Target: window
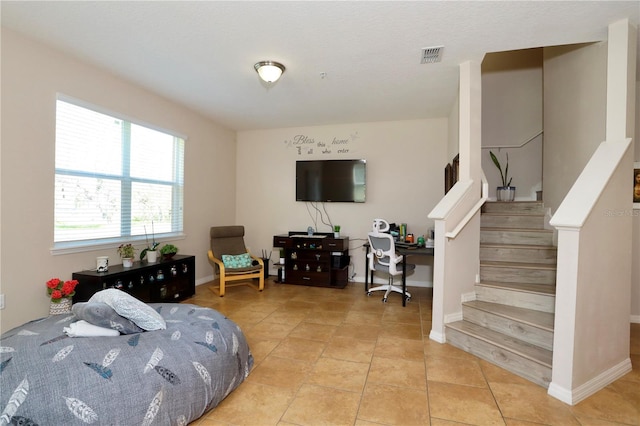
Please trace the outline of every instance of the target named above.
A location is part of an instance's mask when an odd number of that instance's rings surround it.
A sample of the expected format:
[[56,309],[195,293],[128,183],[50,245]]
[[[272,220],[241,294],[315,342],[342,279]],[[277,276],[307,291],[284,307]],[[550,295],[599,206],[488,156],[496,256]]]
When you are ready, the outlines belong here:
[[90,109],[58,98],[56,109],[54,250],[119,243],[123,241],[144,240],[145,232],[151,237],[152,228],[156,237],[182,234],[183,228],[183,188],[184,140],[179,137]]

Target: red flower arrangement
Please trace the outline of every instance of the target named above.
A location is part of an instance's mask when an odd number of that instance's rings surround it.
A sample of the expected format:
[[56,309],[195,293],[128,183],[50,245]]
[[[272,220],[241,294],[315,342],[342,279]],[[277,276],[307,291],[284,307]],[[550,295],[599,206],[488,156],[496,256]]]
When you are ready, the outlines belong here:
[[79,281],[75,280],[69,280],[64,282],[57,278],[53,278],[46,282],[48,293],[51,299],[51,302],[56,303],[60,303],[62,299],[74,297],[75,293],[75,288]]

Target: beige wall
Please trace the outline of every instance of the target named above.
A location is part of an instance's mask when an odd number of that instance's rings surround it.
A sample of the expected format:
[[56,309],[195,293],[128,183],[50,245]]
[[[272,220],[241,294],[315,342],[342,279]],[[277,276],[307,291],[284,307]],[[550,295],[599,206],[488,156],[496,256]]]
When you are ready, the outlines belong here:
[[[545,129],[544,152],[544,194],[545,206],[555,211],[577,177],[599,144],[605,139],[607,42],[602,43],[546,48],[544,50],[544,125]],[[640,262],[634,262],[632,270],[631,307],[631,321],[640,323]],[[640,259],[640,214],[633,218],[633,259]],[[640,124],[636,114],[635,137],[635,159],[640,162]],[[636,82],[636,111],[640,111],[640,82]],[[640,210],[633,210],[635,215]]]
[[2,82],[1,229],[1,292],[6,296],[6,308],[0,312],[1,329],[5,331],[26,321],[47,315],[49,304],[44,282],[52,277],[70,280],[72,272],[95,267],[95,256],[108,254],[114,263],[119,263],[115,249],[54,256],[50,252],[53,242],[53,193],[56,93],[62,93],[125,115],[129,118],[158,126],[187,136],[185,147],[185,200],[184,227],[186,238],[175,242],[182,254],[196,254],[196,279],[212,274],[206,257],[209,227],[216,221],[233,222],[235,217],[235,132],[225,129],[189,110],[64,54],[25,39],[12,32],[2,29]]
[[605,138],[607,57],[607,42],[591,44],[544,48],[544,119],[543,186],[545,207],[555,211],[597,147]]
[[542,61],[542,49],[527,49],[523,50],[487,54],[482,63],[482,166],[489,183],[489,198],[496,199],[496,186],[501,186],[500,174],[490,158],[489,151],[493,151],[500,160],[504,172],[507,152],[509,156],[509,175],[513,178],[512,185],[516,187],[516,200],[536,200],[536,192],[542,188],[542,146],[543,136],[539,133],[543,130],[542,113],[543,98]]
[[459,154],[459,134],[460,112],[459,95],[456,99],[449,115],[449,119],[448,130],[449,134],[448,141],[447,156],[448,162],[451,162],[455,156]]
[[[480,210],[475,211],[474,216],[461,228],[455,231],[467,215],[481,200],[481,115],[481,98],[482,94],[481,69],[479,62],[468,61],[461,64],[459,77],[460,87],[458,100],[460,168],[460,179],[429,213],[429,217],[435,221],[435,239],[433,285],[433,306],[431,338],[441,343],[446,341],[444,324],[462,318],[461,301],[472,294],[479,268]],[[460,232],[450,238],[446,234],[452,232]]]
[[[6,308],[0,311],[0,328],[4,331],[23,322],[48,314],[48,302],[43,283],[53,275],[69,279],[73,271],[95,267],[95,257],[103,254],[117,260],[115,249],[57,256],[51,256],[53,209],[52,195],[55,116],[55,94],[60,92],[112,110],[186,135],[185,240],[175,241],[183,253],[197,255],[196,277],[199,283],[211,278],[212,272],[204,256],[208,247],[208,229],[213,224],[244,223],[248,228],[248,242],[253,251],[271,248],[271,235],[300,227],[304,229],[313,222],[303,203],[293,202],[293,165],[298,156],[294,150],[283,148],[284,142],[299,132],[326,137],[351,137],[352,132],[359,131],[352,158],[369,159],[368,202],[362,205],[326,204],[333,222],[343,225],[343,233],[353,238],[352,262],[357,281],[363,280],[364,258],[360,244],[366,236],[371,219],[378,216],[409,223],[411,232],[422,233],[432,225],[426,216],[443,193],[442,167],[450,158],[451,140],[458,140],[450,134],[455,108],[451,119],[356,124],[240,133],[236,152],[235,132],[223,128],[198,114],[107,73],[3,29],[2,34],[2,85],[0,203],[1,234],[0,255],[0,292],[6,296]],[[633,268],[632,317],[640,322],[640,261]],[[418,260],[422,265],[410,280],[420,284],[431,279],[431,261]],[[634,217],[634,260],[640,251],[640,218]],[[568,148],[562,151],[570,164],[586,156]],[[635,159],[640,162],[640,126],[636,126]],[[552,66],[556,55],[573,52],[550,52],[544,67]],[[574,114],[560,109],[557,125],[565,118],[575,119]],[[557,174],[568,174],[567,166],[562,164]],[[640,86],[638,82],[636,105],[640,102]],[[545,114],[545,120],[553,123],[555,118]],[[603,137],[595,137],[592,150]],[[560,143],[564,138],[556,137],[555,142]],[[391,176],[385,170],[395,170]],[[238,176],[237,191],[234,179]],[[583,108],[590,102],[581,102]]]
[[[341,224],[341,234],[350,238],[351,273],[356,272],[355,281],[363,281],[365,264],[363,244],[375,218],[384,218],[391,222],[408,223],[408,230],[416,235],[426,234],[428,228],[434,225],[426,216],[444,193],[443,166],[447,161],[447,118],[428,120],[418,120],[293,128],[238,132],[238,146],[236,223],[246,225],[246,243],[258,255],[262,249],[272,250],[274,234],[285,234],[289,231],[305,231],[309,225],[321,232],[331,231],[309,203],[295,202],[295,161],[307,159],[367,159],[366,203],[325,203],[324,207],[333,224]],[[412,257],[411,262],[419,264],[416,272],[408,277],[408,284],[424,285],[431,282],[431,258]],[[298,144],[301,134],[310,143]],[[332,145],[334,139],[346,142]],[[278,258],[275,252],[271,260]],[[349,151],[341,154],[340,149]]]
[[[632,253],[632,277],[631,300],[631,310],[632,322],[640,323],[640,261],[637,260],[640,259],[640,210],[634,210],[637,215],[633,216],[632,242],[633,244]],[[636,118],[635,132],[634,144],[635,148],[634,157],[634,162],[640,162],[640,119]],[[640,80],[636,84],[636,117],[640,111]]]

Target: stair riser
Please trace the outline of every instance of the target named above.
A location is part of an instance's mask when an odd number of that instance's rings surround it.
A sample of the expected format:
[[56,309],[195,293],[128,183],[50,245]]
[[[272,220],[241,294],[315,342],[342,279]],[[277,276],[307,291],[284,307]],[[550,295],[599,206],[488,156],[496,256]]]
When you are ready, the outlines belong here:
[[501,261],[523,263],[530,263],[554,265],[556,264],[557,254],[557,250],[553,248],[540,248],[496,247],[490,247],[480,246],[480,261]]
[[551,378],[551,370],[550,368],[527,359],[484,341],[473,337],[450,328],[447,328],[446,335],[447,342],[465,351],[475,355],[544,387],[548,388]]
[[490,302],[547,312],[551,313],[555,313],[555,296],[542,294],[509,290],[479,285],[475,285],[476,299],[480,301]]
[[510,244],[527,245],[548,246],[553,245],[553,232],[529,231],[524,231],[492,230],[481,229],[480,242],[482,244]]
[[555,268],[550,270],[540,269],[532,269],[508,267],[483,266],[481,263],[480,268],[480,276],[481,282],[507,282],[531,284],[555,284],[556,272]]
[[521,228],[544,229],[544,216],[524,215],[515,215],[511,216],[503,215],[481,215],[481,227],[512,228]]
[[502,213],[524,213],[541,215],[545,215],[545,210],[541,202],[488,202],[483,205],[482,212],[493,213],[493,212]]
[[515,338],[544,348],[548,350],[552,350],[553,344],[553,333],[549,331],[524,323],[508,318],[490,313],[486,311],[463,305],[463,316],[464,320],[471,322]]

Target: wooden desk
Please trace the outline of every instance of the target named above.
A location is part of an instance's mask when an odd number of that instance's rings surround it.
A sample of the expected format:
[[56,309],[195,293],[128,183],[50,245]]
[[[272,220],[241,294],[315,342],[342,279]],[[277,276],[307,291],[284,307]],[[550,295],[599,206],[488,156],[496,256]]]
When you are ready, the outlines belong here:
[[[395,248],[397,253],[403,256],[402,267],[402,285],[403,293],[402,302],[403,306],[406,306],[406,299],[403,294],[406,293],[406,258],[413,255],[424,256],[434,256],[434,247],[414,247],[408,248],[395,245]],[[371,282],[373,285],[373,270],[369,272],[369,261],[368,256],[370,249],[369,243],[365,243],[366,252],[365,263],[366,261],[365,276],[365,292],[368,292],[369,284],[369,274],[371,274]]]

